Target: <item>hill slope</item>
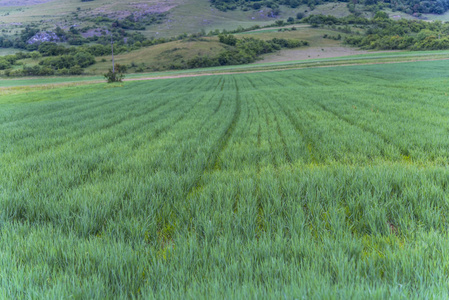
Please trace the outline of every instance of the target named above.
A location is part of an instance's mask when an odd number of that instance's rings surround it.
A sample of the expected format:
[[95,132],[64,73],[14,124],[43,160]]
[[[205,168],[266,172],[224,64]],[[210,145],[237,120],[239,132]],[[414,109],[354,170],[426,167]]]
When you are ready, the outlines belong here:
[[[205,30],[206,32],[215,29],[236,29],[238,26],[248,27],[257,24],[262,25],[273,22],[274,19],[287,19],[288,17],[296,17],[298,12],[306,16],[311,14],[331,14],[340,17],[356,11],[365,15],[371,16],[373,11],[386,8],[392,16],[407,16],[405,12],[412,13],[415,12],[425,15],[426,13],[441,13],[447,10],[446,1],[426,1],[417,5],[414,0],[397,2],[393,5],[382,1],[360,1],[357,5],[352,7],[347,2],[315,2],[301,3],[305,1],[236,2],[238,9],[223,11],[216,7],[222,7],[217,2],[211,5],[209,0],[166,0],[166,1],[136,0],[132,2],[123,2],[118,0],[71,1],[71,0],[17,0],[18,1],[0,0],[0,28],[4,34],[15,34],[27,25],[34,24],[43,30],[54,30],[57,25],[67,31],[70,26],[77,26],[79,28],[101,28],[109,24],[105,18],[112,20],[123,20],[131,15],[146,28],[142,31],[147,37],[165,37]],[[242,5],[246,7],[248,4],[250,7],[242,10]],[[298,5],[293,5],[290,2],[298,2]],[[221,2],[231,4],[228,0]],[[413,6],[411,11],[406,8]],[[442,6],[443,11],[436,7]],[[251,7],[257,4],[257,9]],[[276,10],[276,14],[273,14],[273,10]]]
[[[100,27],[105,24],[95,21],[100,17],[106,17],[114,20],[123,19],[132,14],[137,17],[142,18],[148,16],[160,14],[164,15],[163,22],[146,25],[144,32],[148,37],[173,36],[184,33],[198,32],[202,30],[225,29],[234,29],[240,26],[249,27],[256,24],[272,23],[274,19],[265,15],[268,13],[251,11],[247,12],[239,11],[223,12],[211,7],[208,0],[187,0],[153,1],[137,0],[130,3],[114,0],[98,0],[87,2],[76,2],[68,0],[58,1],[20,1],[8,2],[3,4],[21,4],[13,6],[6,5],[0,6],[1,28],[14,33],[28,24],[35,24],[44,30],[51,30],[58,26],[64,29],[74,25],[82,27],[90,26],[95,27]],[[296,10],[284,9],[281,16],[285,18],[296,15]]]

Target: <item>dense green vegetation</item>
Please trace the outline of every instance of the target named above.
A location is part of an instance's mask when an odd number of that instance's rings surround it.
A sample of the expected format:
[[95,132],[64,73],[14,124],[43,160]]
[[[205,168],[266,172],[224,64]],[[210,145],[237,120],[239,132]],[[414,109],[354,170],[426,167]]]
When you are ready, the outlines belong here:
[[389,19],[384,15],[378,14],[383,17],[373,19],[370,23],[371,24],[363,36],[355,36],[347,37],[344,41],[348,44],[366,49],[377,49],[400,50],[404,49],[417,50],[428,50],[449,49],[449,23],[416,21],[406,20],[393,21]]
[[[45,42],[38,45],[38,50],[30,53],[17,52],[17,54],[0,57],[0,70],[7,70],[3,73],[8,77],[29,76],[64,75],[78,75],[82,74],[85,68],[96,63],[95,56],[111,55],[111,45],[104,45],[98,44],[73,47],[66,47],[57,43]],[[187,69],[218,66],[244,64],[254,62],[260,55],[277,51],[283,48],[296,48],[309,45],[307,41],[291,39],[276,38],[266,41],[254,38],[242,38],[238,39],[230,34],[220,34],[219,41],[228,47],[215,55],[198,55],[192,58],[183,59],[179,62],[172,62],[164,67],[163,69]],[[12,70],[10,69],[15,65],[20,65],[20,59],[31,58],[36,60],[40,59],[37,65],[31,66],[26,66]],[[116,55],[130,50],[137,50],[136,46],[131,48],[119,45],[113,48]],[[178,38],[185,41],[208,41],[200,37],[190,36],[186,35]],[[153,43],[153,45],[166,42],[169,40],[161,39],[154,41],[146,40],[146,43],[139,43],[139,47]],[[172,52],[180,49],[176,47],[167,51]],[[162,70],[159,66],[158,70]]]
[[[385,8],[390,8],[394,11],[401,11],[410,14],[423,14],[421,13],[442,14],[448,10],[449,10],[449,0],[432,0],[428,1],[414,0],[403,0],[399,1],[381,0],[365,0],[355,1],[339,0],[337,1],[346,3],[351,12],[355,12],[355,5],[361,6],[363,10],[376,11]],[[283,5],[292,8],[296,8],[301,5],[307,5],[312,10],[318,5],[328,2],[337,2],[333,0],[253,0],[249,1],[245,0],[210,0],[211,5],[223,11],[239,9],[246,10],[258,10],[262,8],[271,8],[271,17],[276,17],[280,12],[279,6]]]
[[[339,31],[353,34],[345,38],[345,43],[352,46],[356,46],[365,49],[390,50],[436,50],[449,49],[449,23],[443,23],[439,21],[432,22],[428,22],[416,20],[405,20],[407,19],[395,20],[389,19],[388,15],[383,12],[377,12],[373,19],[368,19],[358,16],[352,15],[342,18],[337,18],[333,16],[313,15],[301,20],[310,24],[314,27],[327,26]],[[343,27],[337,25],[345,25]]]
[[125,76],[124,74],[126,73],[127,69],[127,67],[123,65],[117,64],[115,64],[113,68],[111,67],[108,71],[108,72],[104,74],[104,76],[108,83],[111,83],[122,82]]
[[448,292],[448,217],[449,158],[447,74],[449,61],[327,68],[278,72],[172,79],[107,86],[103,84],[28,92],[19,90],[0,98],[0,235],[1,293],[3,298],[86,298],[93,299],[142,297],[146,298],[341,298],[444,298]]
[[276,38],[266,41],[254,38],[244,38],[238,39],[234,36],[229,34],[222,34],[218,37],[220,42],[231,47],[221,52],[216,57],[198,56],[179,64],[172,63],[169,67],[171,69],[188,69],[206,67],[246,64],[254,62],[260,55],[274,52],[282,49],[283,48],[297,48],[308,45],[307,41],[281,39]]

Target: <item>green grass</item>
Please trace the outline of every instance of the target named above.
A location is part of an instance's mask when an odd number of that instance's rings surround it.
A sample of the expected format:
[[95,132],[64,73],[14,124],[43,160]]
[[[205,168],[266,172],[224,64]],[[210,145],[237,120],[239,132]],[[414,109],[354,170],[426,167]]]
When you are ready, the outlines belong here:
[[347,35],[336,30],[321,28],[314,28],[300,24],[301,25],[282,27],[288,29],[291,27],[295,27],[298,30],[279,32],[279,28],[269,28],[265,29],[239,33],[236,37],[250,37],[257,38],[265,40],[276,38],[280,38],[302,40],[308,41],[310,46],[315,47],[319,46],[324,47],[341,45],[343,43],[340,41],[329,39],[324,39],[323,35],[337,36],[339,33],[343,38]]
[[44,77],[28,78],[24,78],[4,79],[0,80],[0,88],[8,88],[21,87],[25,89],[30,90],[36,89],[36,85],[44,85],[50,87],[48,88],[53,88],[55,85],[68,83],[76,83],[88,81],[90,82],[94,80],[104,80],[104,77],[96,76],[73,76],[69,77]]
[[94,299],[127,298],[241,298],[384,299],[445,298],[448,292],[449,248],[447,221],[448,214],[449,102],[447,83],[448,61],[340,67],[132,82],[112,85],[96,84],[29,91],[0,97],[0,292],[2,298],[71,298]]

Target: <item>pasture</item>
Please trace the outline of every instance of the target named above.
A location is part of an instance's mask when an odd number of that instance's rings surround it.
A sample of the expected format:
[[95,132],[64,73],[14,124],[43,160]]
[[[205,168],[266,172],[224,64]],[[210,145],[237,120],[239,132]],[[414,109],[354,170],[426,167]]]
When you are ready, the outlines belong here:
[[345,299],[367,297],[375,299],[445,298],[449,291],[448,184],[449,131],[448,60],[394,64],[335,67],[129,82],[119,85],[96,84],[31,90],[27,94],[13,90],[0,98],[0,292],[1,298],[191,298],[279,298]]

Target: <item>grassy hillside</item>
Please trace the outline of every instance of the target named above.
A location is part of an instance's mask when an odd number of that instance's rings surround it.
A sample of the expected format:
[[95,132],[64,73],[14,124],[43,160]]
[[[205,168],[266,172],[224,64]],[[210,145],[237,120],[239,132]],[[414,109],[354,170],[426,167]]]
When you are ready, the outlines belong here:
[[[154,71],[170,69],[171,65],[180,63],[191,59],[198,56],[203,57],[214,57],[229,47],[225,44],[219,43],[217,36],[190,39],[165,43],[143,48],[125,53],[115,55],[115,62],[122,64],[127,65],[129,73]],[[341,40],[336,40],[323,38],[324,35],[335,36],[341,33],[342,39],[346,34],[329,29],[321,28],[311,28],[310,25],[301,24],[294,26],[296,30],[291,31],[291,26],[280,28],[270,28],[242,33],[235,35],[239,40],[246,37],[251,37],[263,40],[269,40],[275,38],[280,38],[292,40],[300,40],[307,41],[312,49],[319,47],[333,47],[342,46]],[[96,57],[96,63],[85,70],[86,74],[104,74],[111,66],[111,56]],[[28,66],[33,66],[39,63],[39,59],[21,59],[18,63]],[[297,48],[297,51],[304,51],[307,47]],[[23,68],[17,65],[13,68]]]
[[23,298],[29,295],[39,298],[226,298],[378,298],[444,298],[447,294],[448,202],[449,159],[447,75],[448,60],[388,65],[357,66],[132,82],[116,85],[98,84],[23,92],[18,90],[0,98],[0,203],[1,219],[0,252],[1,298]]
[[[115,56],[115,62],[129,66],[129,72],[141,72],[150,70],[167,69],[168,66],[191,59],[196,56],[215,56],[226,48],[226,45],[219,43],[217,38],[209,38],[198,41],[178,41],[152,46],[128,53]],[[111,56],[97,58],[98,63],[86,69],[86,72],[90,72],[103,74],[111,67]]]
[[[80,26],[96,26],[93,22],[85,19],[105,16],[112,18],[123,18],[130,14],[145,11],[149,13],[159,13],[168,12],[168,16],[163,23],[148,26],[144,33],[149,37],[173,36],[184,33],[198,32],[202,30],[227,29],[234,29],[239,26],[248,27],[257,24],[261,25],[271,23],[275,20],[267,17],[262,13],[254,11],[243,12],[239,11],[222,12],[211,7],[208,0],[173,0],[164,2],[136,0],[131,3],[120,1],[97,0],[88,2],[60,0],[33,5],[25,5],[26,1],[15,1],[14,4],[22,4],[18,6],[0,6],[0,26],[14,33],[20,30],[27,24],[33,23],[39,24],[42,29],[54,29],[56,24],[63,28],[76,24]],[[300,8],[293,10],[284,8],[281,18],[294,17]]]

